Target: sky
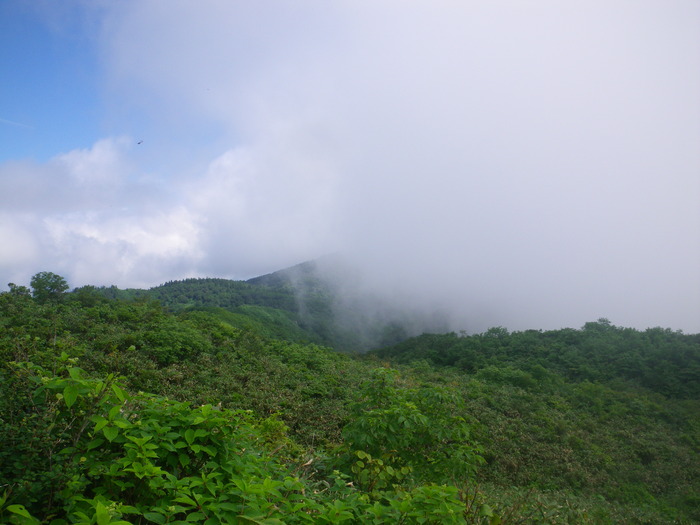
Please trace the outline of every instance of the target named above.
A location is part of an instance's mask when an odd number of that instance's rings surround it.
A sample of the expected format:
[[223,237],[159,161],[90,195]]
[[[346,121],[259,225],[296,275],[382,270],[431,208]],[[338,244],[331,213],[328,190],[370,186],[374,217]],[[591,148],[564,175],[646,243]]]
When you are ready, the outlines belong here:
[[436,0],[432,2],[379,0],[222,1],[148,0],[1,0],[0,17],[0,283],[26,284],[39,270],[59,273],[74,287],[86,284],[146,287],[185,277],[251,278],[331,253],[340,253],[361,270],[361,287],[397,301],[450,310],[459,329],[477,332],[496,325],[511,329],[576,327],[605,316],[615,325],[639,328],[658,326],[700,333],[700,3],[695,0]]

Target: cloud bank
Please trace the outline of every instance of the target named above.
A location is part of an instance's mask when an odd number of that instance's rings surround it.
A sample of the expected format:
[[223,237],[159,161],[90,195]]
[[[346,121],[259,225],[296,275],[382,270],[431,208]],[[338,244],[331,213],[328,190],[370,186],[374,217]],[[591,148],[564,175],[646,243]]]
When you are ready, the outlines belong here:
[[0,164],[0,276],[24,283],[32,273],[46,269],[65,274],[73,285],[89,283],[145,286],[188,276],[251,277],[327,253],[341,252],[363,271],[363,287],[401,300],[452,310],[456,329],[481,330],[496,324],[513,329],[576,326],[605,315],[616,324],[640,327],[659,325],[700,332],[700,56],[700,7],[694,2],[459,2],[436,2],[188,2],[124,1],[91,12],[101,27],[96,43],[102,63],[105,137],[88,148],[61,153],[45,164],[23,161]]

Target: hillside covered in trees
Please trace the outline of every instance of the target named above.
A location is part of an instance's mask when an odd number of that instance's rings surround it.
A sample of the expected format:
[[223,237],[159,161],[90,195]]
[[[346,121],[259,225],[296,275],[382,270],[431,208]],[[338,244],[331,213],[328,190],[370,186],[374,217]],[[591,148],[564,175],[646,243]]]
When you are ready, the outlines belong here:
[[480,334],[427,334],[408,338],[395,326],[392,344],[363,354],[342,353],[327,345],[343,331],[333,326],[323,286],[310,278],[308,293],[318,299],[318,309],[301,306],[289,282],[278,274],[243,283],[213,279],[181,281],[146,291],[85,287],[71,291],[61,277],[47,273],[36,275],[29,288],[12,284],[0,299],[0,523],[159,523],[487,523],[700,523],[700,337],[656,327],[642,331],[615,326],[604,318],[577,329],[513,332],[497,327]]
[[233,325],[257,330],[269,336],[300,342],[311,342],[332,347],[336,350],[354,353],[392,344],[424,332],[446,332],[447,324],[443,316],[416,311],[388,303],[369,293],[358,293],[355,289],[356,281],[352,278],[353,270],[334,257],[330,256],[318,260],[305,262],[292,267],[245,281],[239,281],[217,278],[193,278],[165,283],[147,290],[139,289],[120,290],[116,286],[95,288],[89,285],[75,291],[79,293],[96,294],[109,299],[145,299],[156,300],[172,311],[206,311]]

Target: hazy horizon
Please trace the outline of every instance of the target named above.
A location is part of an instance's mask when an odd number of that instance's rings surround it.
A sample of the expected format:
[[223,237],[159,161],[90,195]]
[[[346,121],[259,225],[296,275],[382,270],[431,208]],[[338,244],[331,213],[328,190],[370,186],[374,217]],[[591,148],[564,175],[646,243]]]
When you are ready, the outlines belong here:
[[47,270],[63,275],[73,287],[86,284],[144,288],[187,277],[252,278],[331,253],[342,253],[361,276],[355,286],[386,301],[413,308],[447,310],[467,330],[577,327],[604,316],[619,326],[642,328],[660,326],[697,334],[700,330],[700,2],[649,0],[542,2],[441,0],[427,4],[415,1],[167,2],[153,0],[36,2],[7,0],[0,5],[0,64],[6,79],[0,90],[0,283],[28,284],[32,274]]

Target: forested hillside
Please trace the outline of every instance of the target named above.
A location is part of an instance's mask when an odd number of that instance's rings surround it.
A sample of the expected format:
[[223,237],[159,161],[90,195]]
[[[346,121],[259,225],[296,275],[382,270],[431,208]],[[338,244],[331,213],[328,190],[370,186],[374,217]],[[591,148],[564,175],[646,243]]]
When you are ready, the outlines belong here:
[[424,360],[433,365],[452,367],[469,373],[488,374],[488,369],[508,366],[523,372],[521,381],[524,386],[536,379],[543,369],[555,373],[568,381],[608,383],[614,386],[623,381],[630,387],[642,387],[672,398],[700,399],[700,334],[689,335],[657,327],[643,331],[613,326],[607,318],[585,324],[581,330],[567,329],[552,331],[532,330],[510,333],[504,328],[493,328],[484,333],[470,336],[452,333],[441,335],[426,334],[388,348],[376,350],[375,355],[402,363]]
[[174,311],[204,310],[222,317],[227,323],[244,328],[255,328],[270,336],[298,342],[310,342],[330,346],[336,350],[354,353],[395,343],[426,331],[446,331],[446,322],[439,316],[420,313],[381,300],[370,294],[357,293],[352,276],[354,270],[332,257],[306,262],[276,272],[244,281],[213,278],[193,278],[165,283],[147,290],[137,289],[120,290],[116,286],[96,288],[88,285],[76,291],[95,294],[111,299],[152,299]]
[[[305,335],[279,287],[269,286],[268,304],[224,303],[169,310],[149,294],[87,287],[70,292],[60,276],[40,273],[30,288],[14,285],[0,299],[0,523],[278,523],[700,523],[700,337],[658,328],[642,331],[618,327],[603,319],[577,329],[513,332],[498,327],[477,335],[424,335],[356,357],[302,339]],[[178,305],[229,286],[228,297],[243,296],[261,283],[228,285],[209,278],[164,286],[184,290]]]

